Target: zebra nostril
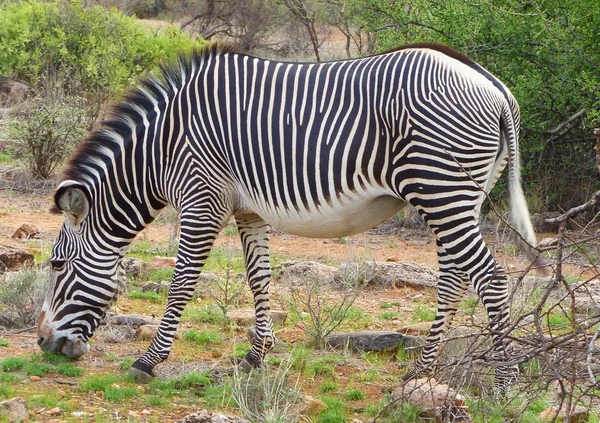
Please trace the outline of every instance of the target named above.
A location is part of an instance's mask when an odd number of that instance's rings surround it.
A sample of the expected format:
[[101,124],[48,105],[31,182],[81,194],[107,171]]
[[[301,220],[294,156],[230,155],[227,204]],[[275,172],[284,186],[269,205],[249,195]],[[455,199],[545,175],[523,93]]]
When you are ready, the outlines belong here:
[[37,342],[40,347],[43,343],[45,339],[43,338],[45,337],[39,337],[37,341]]

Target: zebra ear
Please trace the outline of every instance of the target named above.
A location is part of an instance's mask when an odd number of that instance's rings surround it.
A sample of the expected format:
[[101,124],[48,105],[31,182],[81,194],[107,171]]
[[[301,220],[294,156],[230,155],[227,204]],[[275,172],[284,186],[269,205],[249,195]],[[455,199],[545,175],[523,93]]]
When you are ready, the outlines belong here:
[[75,230],[79,230],[80,224],[88,215],[90,208],[90,203],[89,196],[86,189],[81,183],[70,180],[66,180],[59,185],[54,195],[54,200],[56,208],[62,212],[65,217],[65,222]]

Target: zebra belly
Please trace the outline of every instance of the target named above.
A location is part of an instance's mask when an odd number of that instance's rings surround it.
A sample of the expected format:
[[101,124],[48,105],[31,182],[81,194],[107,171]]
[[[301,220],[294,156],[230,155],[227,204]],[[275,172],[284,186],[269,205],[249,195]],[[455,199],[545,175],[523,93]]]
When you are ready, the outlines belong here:
[[316,238],[333,238],[352,235],[371,229],[395,214],[407,204],[403,200],[390,196],[380,196],[374,198],[360,199],[332,206],[328,204],[320,207],[315,211],[299,213],[294,209],[282,213],[275,210],[261,210],[257,212],[269,225],[284,232],[301,236]]

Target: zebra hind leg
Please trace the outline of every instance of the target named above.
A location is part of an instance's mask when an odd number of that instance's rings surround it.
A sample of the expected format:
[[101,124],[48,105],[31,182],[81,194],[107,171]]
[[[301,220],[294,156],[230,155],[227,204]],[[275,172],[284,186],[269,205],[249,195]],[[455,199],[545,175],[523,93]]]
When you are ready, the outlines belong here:
[[440,271],[440,276],[438,282],[438,306],[436,316],[423,350],[413,367],[402,377],[404,381],[429,375],[431,372],[431,366],[440,353],[442,341],[451,324],[460,302],[462,300],[470,282],[466,274],[459,271],[451,260],[447,255],[444,249],[438,241],[438,259]]
[[270,310],[269,286],[271,274],[269,259],[269,250],[268,227],[267,223],[257,215],[253,214],[249,215],[235,215],[244,252],[249,284],[253,293],[256,318],[256,335],[253,341],[252,349],[248,352],[240,365],[246,369],[257,368],[261,366],[265,356],[273,347],[275,340],[273,333],[273,325]]

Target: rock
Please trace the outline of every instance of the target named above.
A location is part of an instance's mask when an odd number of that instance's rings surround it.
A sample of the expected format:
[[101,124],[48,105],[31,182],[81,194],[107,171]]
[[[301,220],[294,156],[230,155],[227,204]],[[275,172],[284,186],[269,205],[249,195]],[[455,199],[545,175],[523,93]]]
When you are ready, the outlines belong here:
[[152,318],[145,316],[137,314],[123,314],[111,316],[107,318],[107,323],[115,325],[128,325],[135,326],[150,325],[157,324]]
[[33,266],[34,262],[34,256],[28,252],[14,248],[6,246],[0,246],[0,273],[3,273],[5,271],[15,271]]
[[146,272],[146,265],[141,259],[137,258],[131,258],[129,257],[122,260],[121,264],[126,275],[131,277],[138,278],[144,273]]
[[148,270],[157,270],[169,267],[175,267],[176,263],[176,257],[169,257],[155,256],[147,265]]
[[23,224],[14,232],[11,238],[25,240],[32,238],[39,235],[39,231],[37,227],[33,225],[29,224]]
[[317,415],[326,410],[328,407],[326,403],[319,399],[316,399],[306,394],[305,400],[301,403],[296,404],[293,408],[292,413],[297,416],[302,417],[308,417]]
[[52,416],[59,415],[62,411],[60,407],[56,407],[46,411],[46,415],[47,414]]
[[217,413],[210,412],[205,410],[188,415],[182,419],[177,421],[177,423],[250,423],[242,418],[236,417],[232,417]]
[[355,285],[364,283],[368,286],[372,286],[395,287],[406,286],[429,287],[433,288],[437,287],[438,273],[432,269],[415,263],[403,262],[394,263],[390,262],[383,263],[379,262],[368,261],[363,263],[350,263],[340,266],[337,270],[334,277],[335,282],[339,284],[348,284]]
[[577,405],[572,405],[568,416],[567,418],[568,404],[564,404],[560,409],[556,406],[548,408],[540,413],[539,417],[542,422],[578,423],[587,421],[590,412],[584,407]]
[[348,347],[353,351],[361,353],[371,351],[394,351],[398,346],[402,345],[406,348],[418,347],[424,344],[424,339],[417,337],[404,335],[397,332],[387,331],[374,332],[366,331],[351,333],[336,333],[329,336],[326,341],[327,345],[335,349],[342,349]]
[[[239,309],[227,312],[227,317],[234,322],[241,326],[249,326],[254,324],[256,320],[255,313],[255,309]],[[287,315],[284,311],[280,310],[271,310],[271,315],[274,323],[281,325],[286,321]]]
[[[471,421],[466,404],[465,398],[457,393],[447,385],[443,384],[439,384],[433,379],[417,379],[408,381],[402,386],[393,391],[392,396],[392,400],[398,402],[404,401],[410,403],[423,411],[424,415],[434,417],[436,422],[444,422],[449,421],[458,422],[462,421],[469,422]],[[452,420],[448,420],[451,416]]]
[[0,402],[0,416],[5,416],[9,422],[14,422],[29,421],[29,414],[27,400],[21,397],[16,397],[9,400],[4,401]]
[[149,282],[145,284],[141,287],[141,291],[144,292],[156,292],[154,293],[168,292],[170,287],[170,283],[166,281],[160,281],[160,283],[153,282]]
[[153,292],[158,293],[160,290],[160,284],[155,282],[148,282],[141,287],[141,291],[144,292]]
[[299,280],[318,280],[324,283],[332,283],[336,272],[336,268],[312,261],[287,261],[289,262],[284,262],[274,268],[273,269],[273,279],[281,283],[294,284]]
[[556,247],[558,244],[558,238],[553,238],[547,237],[538,242],[538,247],[541,248],[545,248]]
[[41,381],[42,378],[39,376],[32,375],[34,376],[30,376],[29,379],[30,381],[35,382]]
[[403,334],[416,335],[428,335],[434,322],[422,322],[417,324],[401,327],[396,331]]
[[140,339],[143,339],[148,340],[153,339],[157,332],[159,327],[159,325],[143,325],[139,327],[138,335],[136,336]]
[[[140,339],[148,340],[153,339],[156,334],[158,330],[160,325],[158,324],[149,324],[147,325],[143,325],[139,327],[137,335],[137,338]],[[175,332],[174,336],[175,340],[179,338],[179,334]]]
[[6,77],[0,77],[0,103],[4,103],[9,108],[24,102],[27,98],[31,90],[30,86],[23,82],[18,81],[10,79]]

